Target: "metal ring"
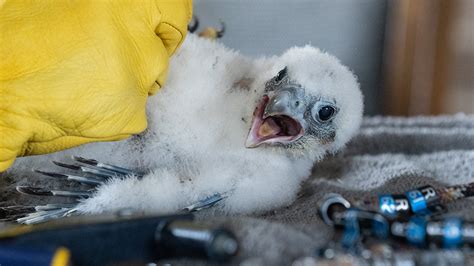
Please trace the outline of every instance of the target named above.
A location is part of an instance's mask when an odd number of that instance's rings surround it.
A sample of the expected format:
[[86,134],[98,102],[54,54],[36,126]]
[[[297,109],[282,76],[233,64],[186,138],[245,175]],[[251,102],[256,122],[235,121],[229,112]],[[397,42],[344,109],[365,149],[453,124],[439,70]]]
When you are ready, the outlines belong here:
[[333,204],[340,204],[344,206],[345,208],[349,209],[351,206],[350,202],[343,197],[339,194],[333,193],[329,193],[331,194],[327,194],[324,201],[320,207],[320,213],[324,222],[329,225],[333,225],[334,224],[333,220],[329,216],[328,212],[330,208]]

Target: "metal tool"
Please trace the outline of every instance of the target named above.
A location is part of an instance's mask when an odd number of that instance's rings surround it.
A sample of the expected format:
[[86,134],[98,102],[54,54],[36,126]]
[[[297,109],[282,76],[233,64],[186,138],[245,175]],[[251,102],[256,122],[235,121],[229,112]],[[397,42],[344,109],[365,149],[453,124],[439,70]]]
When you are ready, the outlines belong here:
[[402,222],[394,221],[391,225],[390,232],[392,236],[402,238],[411,244],[420,247],[436,246],[446,248],[458,248],[466,245],[474,247],[474,223],[469,223],[464,221],[458,217],[449,217],[438,220],[429,220],[423,217],[413,217],[407,222]]
[[239,247],[237,240],[233,233],[226,229],[221,227],[217,228],[210,228],[199,224],[186,221],[164,221],[157,228],[155,236],[155,240],[159,243],[157,251],[160,257],[175,257],[188,256],[206,258],[216,261],[223,262],[236,255]]
[[465,198],[474,196],[474,181],[473,183],[444,187],[436,189],[431,186],[425,186],[408,191],[403,194],[383,194],[376,197],[372,197],[356,200],[352,203],[339,194],[331,193],[326,196],[319,208],[319,212],[323,220],[328,224],[332,224],[332,217],[336,213],[341,212],[342,209],[346,209],[353,207],[364,210],[376,212],[382,214],[390,220],[401,219],[407,219],[413,215],[442,213],[446,205],[455,201]]
[[206,226],[193,222],[193,214],[166,216],[145,216],[121,212],[113,215],[87,216],[71,217],[62,219],[60,223],[55,221],[33,226],[16,225],[0,232],[0,255],[2,246],[21,250],[49,248],[54,250],[60,247],[66,247],[71,252],[71,262],[75,265],[103,265],[153,262],[164,258],[177,257],[196,257],[218,262],[227,261],[237,254],[239,244],[233,233],[222,227]]
[[474,252],[465,250],[442,249],[420,250],[408,251],[410,250],[403,250],[395,251],[393,247],[386,243],[377,243],[367,247],[357,254],[349,253],[342,249],[338,249],[333,247],[328,247],[317,250],[314,256],[301,258],[292,263],[293,266],[308,266],[325,265],[329,266],[344,265],[370,265],[399,266],[403,265],[418,266],[458,266],[471,265]]
[[366,237],[374,237],[378,239],[397,238],[402,238],[410,244],[420,247],[433,246],[433,245],[440,246],[447,248],[459,247],[465,244],[467,245],[474,246],[474,223],[464,221],[457,217],[438,218],[434,219],[428,215],[413,215],[407,218],[394,220],[392,216],[387,216],[380,213],[368,210],[353,208],[349,202],[341,196],[336,194],[330,194],[322,204],[319,211],[322,218],[327,224],[342,229],[342,233],[341,243],[344,248],[349,249],[353,249]]
[[383,194],[373,198],[368,198],[360,200],[354,201],[354,205],[362,209],[375,211],[381,213],[391,219],[398,219],[410,216],[416,214],[423,214],[438,213],[444,210],[446,205],[455,201],[465,198],[474,196],[474,182],[472,183],[436,188],[429,186],[423,186],[406,192],[402,194]]

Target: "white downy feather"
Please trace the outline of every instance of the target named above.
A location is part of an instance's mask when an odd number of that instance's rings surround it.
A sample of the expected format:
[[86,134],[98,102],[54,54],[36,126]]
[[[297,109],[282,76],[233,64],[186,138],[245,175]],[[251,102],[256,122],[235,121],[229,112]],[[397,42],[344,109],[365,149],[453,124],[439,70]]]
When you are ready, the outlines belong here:
[[[135,169],[150,171],[142,180],[132,177],[123,180],[115,179],[100,187],[94,197],[80,203],[79,210],[85,213],[96,213],[124,208],[129,208],[157,213],[171,213],[216,192],[232,191],[231,195],[217,206],[224,213],[244,213],[264,211],[290,203],[294,199],[302,181],[310,175],[313,164],[329,152],[337,152],[355,133],[362,119],[362,96],[355,76],[335,58],[311,46],[291,48],[280,56],[254,59],[245,57],[219,43],[199,38],[190,34],[178,52],[171,59],[167,83],[156,95],[149,98],[147,106],[149,125],[145,133],[120,142],[95,143],[48,155],[19,158],[9,172],[16,173],[31,173],[32,168],[45,168],[51,160],[61,160],[72,155],[77,155]],[[301,149],[288,150],[283,147],[272,147],[264,146],[252,149],[245,148],[245,141],[251,124],[253,111],[263,95],[264,84],[286,65],[292,78],[298,81],[312,95],[334,99],[340,109],[333,122],[338,130],[332,143],[309,142]],[[247,80],[248,86],[238,87],[240,80]]]

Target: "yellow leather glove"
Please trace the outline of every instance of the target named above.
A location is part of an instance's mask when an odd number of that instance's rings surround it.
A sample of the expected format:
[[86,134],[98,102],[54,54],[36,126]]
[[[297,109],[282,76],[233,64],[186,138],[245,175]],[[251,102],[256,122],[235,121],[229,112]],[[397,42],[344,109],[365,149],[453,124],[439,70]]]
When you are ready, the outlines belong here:
[[145,108],[147,96],[157,91],[165,81],[169,58],[182,42],[186,34],[192,10],[191,0],[33,0],[0,0],[0,172],[6,170],[14,161],[17,156],[50,153],[89,142],[119,140],[144,130],[147,126]]

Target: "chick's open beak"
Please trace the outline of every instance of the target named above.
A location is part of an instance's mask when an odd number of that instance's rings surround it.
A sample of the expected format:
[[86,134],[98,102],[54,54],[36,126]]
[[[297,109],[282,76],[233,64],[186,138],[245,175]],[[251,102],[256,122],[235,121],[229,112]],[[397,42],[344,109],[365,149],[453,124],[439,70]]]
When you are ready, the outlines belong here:
[[302,137],[304,133],[304,129],[301,120],[295,116],[295,102],[290,92],[286,91],[281,91],[270,98],[269,96],[265,95],[255,110],[251,128],[247,138],[246,145],[247,148],[254,148],[259,146],[262,144],[268,144],[272,145],[277,144],[287,144],[295,141]]

